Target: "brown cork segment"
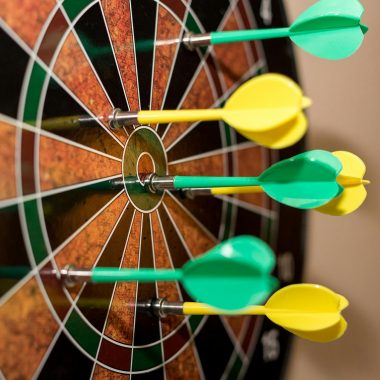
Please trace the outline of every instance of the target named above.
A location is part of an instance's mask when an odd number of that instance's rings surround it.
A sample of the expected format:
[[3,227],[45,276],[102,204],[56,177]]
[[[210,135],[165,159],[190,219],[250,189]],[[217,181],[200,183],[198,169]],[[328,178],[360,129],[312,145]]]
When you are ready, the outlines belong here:
[[[128,344],[132,344],[135,312],[136,292],[136,282],[118,282],[116,287],[112,301],[104,334],[113,339],[121,343]],[[141,214],[140,212],[136,211],[132,224],[126,249],[121,267],[124,268],[137,268],[139,263],[140,244]]]
[[[247,47],[249,50],[249,43],[236,43],[230,44],[228,49],[226,49],[225,45],[216,45],[213,47],[220,70],[223,75],[227,88],[232,87],[236,82],[240,80],[245,73],[249,70],[250,66],[247,56]],[[223,28],[224,31],[239,29],[237,19],[236,11],[232,11]]]
[[107,23],[116,57],[118,66],[120,70],[129,105],[131,111],[135,111],[139,110],[139,105],[138,88],[136,76],[136,69],[134,45],[134,40],[132,32],[132,26],[131,13],[129,1],[115,0],[102,0],[101,3]]
[[99,365],[95,365],[95,368],[92,377],[92,379],[97,380],[105,379],[114,380],[129,380],[130,376],[128,375],[115,372],[112,371]]
[[82,149],[76,146],[70,145],[57,140],[42,136],[40,139],[39,160],[40,178],[40,183],[42,191],[94,180],[114,176],[119,174],[122,175],[122,166],[121,162],[99,154]]
[[[154,251],[155,267],[158,269],[173,269],[173,265],[170,261],[169,254],[165,244],[163,232],[160,225],[157,210],[151,214],[151,218],[153,238]],[[181,300],[176,283],[172,282],[157,282],[158,293],[158,297],[167,299],[169,301],[177,302]],[[167,335],[172,331],[183,321],[183,317],[172,315],[161,320],[161,329],[163,337]]]
[[[261,174],[266,167],[264,166],[265,158],[265,153],[263,148],[257,146],[239,150],[233,153],[235,157],[233,157],[237,160],[238,170],[237,176],[257,176]],[[250,204],[261,207],[266,207],[266,195],[263,193],[259,194],[239,194],[237,197],[241,200]]]
[[151,108],[154,110],[160,109],[162,105],[164,95],[166,90],[171,69],[178,46],[178,40],[182,30],[181,26],[167,10],[160,5],[158,11],[159,17],[157,26],[156,43],[154,63],[153,85],[152,92],[152,101]]
[[25,379],[32,378],[32,376],[37,369],[58,329],[58,326],[51,313],[40,290],[35,278],[33,277],[18,290],[0,309],[0,367],[2,372],[7,379]]
[[192,343],[185,348],[176,358],[165,365],[165,368],[167,379],[193,379],[191,380],[203,379],[199,371],[198,364],[194,353],[195,345]]
[[[109,101],[90,64],[72,31],[67,37],[58,56],[53,69],[54,72],[84,105],[105,125],[107,125],[107,121],[113,110],[113,106]],[[121,130],[113,132],[121,142],[126,142],[127,136],[124,130]]]
[[21,38],[30,48],[33,48],[44,24],[48,16],[56,5],[56,0],[47,0],[39,1],[37,7],[35,0],[20,0],[14,1],[4,0],[0,0],[0,16]]
[[1,184],[0,189],[0,200],[10,198],[16,197],[16,186],[15,163],[16,132],[16,127],[7,123],[1,121],[0,124],[0,180]]
[[[99,215],[91,222],[55,256],[55,261],[59,269],[61,269],[67,265],[70,264],[80,268],[91,268],[95,262],[106,242],[127,201],[127,196],[123,193],[118,197]],[[71,295],[75,298],[81,286],[70,289]]]

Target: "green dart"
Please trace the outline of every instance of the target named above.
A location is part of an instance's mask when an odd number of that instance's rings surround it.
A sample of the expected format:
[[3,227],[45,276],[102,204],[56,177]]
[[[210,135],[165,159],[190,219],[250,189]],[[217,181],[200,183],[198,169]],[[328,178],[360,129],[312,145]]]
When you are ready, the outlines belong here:
[[275,38],[288,37],[296,44],[309,53],[318,57],[333,60],[337,60],[347,58],[356,52],[359,48],[364,40],[364,36],[368,29],[366,25],[361,24],[361,19],[364,9],[358,0],[320,0],[300,15],[292,25],[288,28],[263,29],[255,30],[245,30],[214,32],[203,34],[195,34],[189,33],[185,35],[183,41],[185,45],[192,49],[198,46],[213,45],[245,41],[270,39]]
[[303,209],[309,209],[319,207],[326,204],[341,194],[344,188],[337,180],[338,176],[342,169],[342,165],[339,159],[329,152],[321,150],[313,150],[276,163],[267,169],[259,177],[220,177],[198,176],[175,176],[159,177],[155,175],[148,176],[145,180],[146,186],[152,191],[183,189],[192,190],[196,195],[196,189],[201,189],[200,192],[214,188],[245,187],[260,186],[269,196],[279,202],[292,207]]
[[67,286],[82,282],[105,283],[105,282],[126,281],[153,282],[158,281],[180,281],[191,296],[195,299],[209,304],[217,308],[227,310],[238,310],[254,303],[263,303],[278,285],[278,280],[270,275],[275,265],[275,255],[269,246],[258,238],[247,236],[240,236],[221,243],[203,255],[188,262],[180,269],[166,270],[156,270],[152,268],[131,269],[125,268],[95,268],[91,270],[79,269],[69,266],[61,271],[61,275]]

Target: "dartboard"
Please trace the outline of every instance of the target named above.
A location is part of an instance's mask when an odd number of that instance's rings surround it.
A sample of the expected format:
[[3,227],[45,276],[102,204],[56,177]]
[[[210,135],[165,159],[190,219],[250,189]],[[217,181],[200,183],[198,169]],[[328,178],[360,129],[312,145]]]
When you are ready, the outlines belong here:
[[270,151],[248,141],[222,122],[180,123],[138,126],[113,130],[109,122],[114,110],[180,109],[220,107],[237,87],[253,76],[269,71],[283,73],[295,79],[295,68],[291,49],[287,41],[250,42],[189,50],[181,42],[184,33],[284,26],[286,22],[282,1],[237,0],[76,0],[12,1],[0,0],[1,23],[0,172],[0,264],[3,269],[0,281],[0,374],[6,378],[112,378],[193,379],[278,378],[290,345],[288,334],[261,317],[181,316],[157,317],[140,306],[150,300],[164,298],[173,301],[190,300],[185,290],[177,283],[159,282],[151,284],[143,283],[83,284],[69,288],[60,281],[60,271],[68,265],[89,268],[104,266],[127,268],[178,268],[229,237],[246,234],[260,237],[271,245],[278,257],[276,273],[283,285],[299,281],[303,256],[302,236],[303,216],[299,211],[280,206],[262,194],[192,197],[180,192],[157,194],[137,193],[127,185],[123,189],[104,186],[126,176],[154,172],[164,175],[256,175],[275,162],[303,151],[302,143],[288,150]]

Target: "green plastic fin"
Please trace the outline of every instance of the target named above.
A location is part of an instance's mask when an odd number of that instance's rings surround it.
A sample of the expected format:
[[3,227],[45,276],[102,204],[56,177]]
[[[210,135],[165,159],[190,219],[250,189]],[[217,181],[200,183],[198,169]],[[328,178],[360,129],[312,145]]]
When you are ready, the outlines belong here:
[[281,161],[269,168],[259,177],[263,188],[268,195],[279,202],[289,206],[304,209],[309,209],[319,207],[329,202],[342,193],[343,189],[337,182],[337,177],[342,169],[342,163],[332,153],[321,150],[313,150],[315,151],[306,152],[286,160]]
[[359,25],[354,27],[331,30],[320,31],[307,34],[294,34],[290,37],[293,42],[309,53],[318,57],[331,60],[338,60],[347,58],[355,53],[359,49],[362,44],[364,39],[364,35],[361,27]]
[[311,54],[323,58],[333,60],[343,59],[348,57],[357,51],[363,42],[364,35],[368,30],[367,26],[360,24],[361,17],[364,11],[363,7],[358,0],[321,0],[301,14],[292,25],[290,29],[290,39],[295,43]]
[[[318,19],[322,19],[333,16],[348,20],[352,20],[350,24],[345,24],[348,26],[353,26],[358,25],[364,12],[364,8],[358,0],[320,0],[301,14],[292,25],[290,29],[293,31],[304,29],[305,25]],[[323,24],[319,25],[323,27]]]

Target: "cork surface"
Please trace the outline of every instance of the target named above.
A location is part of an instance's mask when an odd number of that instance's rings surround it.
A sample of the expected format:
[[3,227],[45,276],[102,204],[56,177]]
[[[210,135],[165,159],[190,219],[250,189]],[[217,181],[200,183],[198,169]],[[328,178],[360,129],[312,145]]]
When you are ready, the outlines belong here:
[[[249,43],[232,43],[227,50],[224,45],[216,45],[213,47],[219,68],[223,75],[226,84],[228,88],[232,87],[236,81],[239,81],[245,73],[249,70],[250,66],[247,55],[249,47]],[[236,10],[230,14],[223,29],[224,31],[240,29],[237,20]]]
[[[127,196],[123,193],[113,202],[96,218],[91,222],[77,235],[55,256],[55,261],[59,269],[61,269],[67,265],[70,264],[80,268],[91,268],[94,264],[112,230],[122,211],[127,201]],[[80,287],[80,286],[69,289],[71,294],[74,299]]]
[[116,57],[118,66],[121,74],[129,105],[131,111],[135,111],[139,110],[138,86],[136,76],[136,68],[134,46],[134,40],[132,32],[132,22],[129,1],[117,0],[102,0],[101,3],[108,27]]
[[180,355],[173,360],[166,364],[165,368],[167,379],[190,379],[194,380],[201,379],[202,377],[199,372],[198,364],[194,352],[194,345],[190,344]]
[[[135,313],[136,289],[136,282],[120,282],[117,283],[108,317],[106,328],[104,334],[113,339],[121,343],[132,344]],[[126,268],[137,268],[139,261],[140,234],[142,214],[137,211],[132,222],[132,227],[121,267]]]
[[0,368],[7,379],[26,379],[31,378],[38,367],[58,329],[58,326],[51,313],[38,286],[36,279],[33,277],[18,290],[0,309]]
[[15,162],[16,127],[0,120],[0,183],[1,181],[0,190],[0,200],[10,198],[16,197],[16,185]]
[[40,0],[37,7],[35,0],[20,0],[14,1],[4,0],[0,0],[0,16],[21,38],[29,47],[33,48],[44,24],[48,16],[56,4],[55,0]]
[[[90,64],[78,42],[74,34],[70,32],[63,45],[53,69],[55,73],[84,105],[105,125],[108,117],[113,112],[113,107],[108,99],[104,90],[98,80]],[[125,142],[127,137],[124,130],[112,131],[120,141]]]
[[[151,216],[153,239],[154,251],[155,267],[158,269],[173,269],[173,268],[165,242],[163,232],[159,223],[158,213],[156,210]],[[177,302],[181,300],[181,296],[179,293],[177,284],[173,282],[158,282],[157,284],[158,294],[159,298],[165,298],[169,301]],[[167,335],[182,322],[183,318],[182,316],[169,316],[161,320],[161,329],[163,337]]]
[[181,30],[182,30],[180,25],[168,11],[160,5],[158,10],[159,16],[157,27],[157,32],[156,41],[164,44],[156,46],[155,54],[152,95],[152,101],[151,108],[154,110],[161,109],[162,104],[168,82],[168,80],[171,69],[176,51],[177,51],[178,45],[177,41],[180,36]]
[[122,175],[122,166],[121,162],[112,159],[60,141],[42,136],[40,139],[39,160],[41,190],[43,191],[60,187],[93,180],[110,177],[118,174]]

